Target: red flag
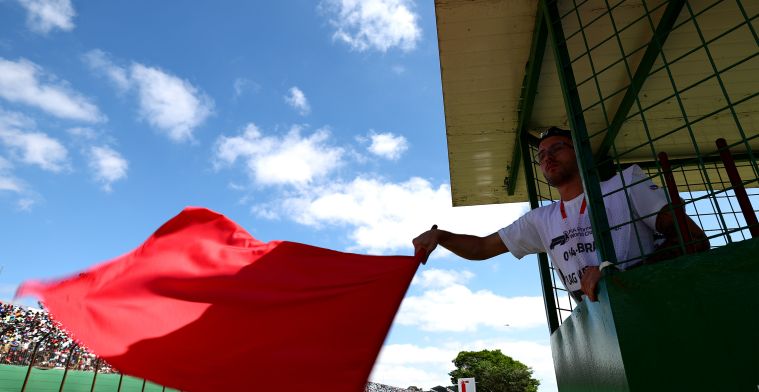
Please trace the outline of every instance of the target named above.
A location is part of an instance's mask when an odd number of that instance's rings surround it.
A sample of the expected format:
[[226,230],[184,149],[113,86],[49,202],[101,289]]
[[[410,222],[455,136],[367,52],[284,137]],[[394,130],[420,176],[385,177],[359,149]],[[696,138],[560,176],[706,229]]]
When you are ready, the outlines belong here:
[[28,282],[19,287],[18,295],[35,294],[41,298],[51,314],[78,340],[120,371],[164,385],[190,391],[235,391],[252,390],[263,381],[283,391],[311,390],[328,381],[331,391],[362,391],[394,316],[419,264],[419,259],[405,256],[372,256],[349,254],[286,241],[260,242],[223,215],[201,208],[187,208],[160,228],[143,244],[131,252],[72,277],[50,283]]

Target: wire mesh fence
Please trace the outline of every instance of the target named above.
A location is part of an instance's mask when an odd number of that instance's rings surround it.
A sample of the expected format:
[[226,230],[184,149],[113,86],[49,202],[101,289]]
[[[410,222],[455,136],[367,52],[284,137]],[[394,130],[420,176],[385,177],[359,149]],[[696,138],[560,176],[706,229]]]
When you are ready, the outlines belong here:
[[[587,156],[590,164],[583,173],[585,180],[605,179],[633,165],[640,166],[646,177],[640,180],[665,189],[677,188],[668,199],[673,216],[682,210],[704,231],[712,248],[751,238],[759,228],[753,227],[751,217],[759,208],[759,167],[756,160],[759,147],[759,52],[759,2],[751,0],[580,0],[564,1],[546,0],[540,5],[556,11],[544,13],[548,23],[560,31],[548,37],[548,43],[555,51],[559,69],[569,70],[573,77],[563,79],[570,125],[585,129],[574,129],[577,157]],[[561,282],[560,273],[551,265],[552,289],[559,321],[571,314],[574,303]],[[534,187],[540,207],[554,202],[560,197],[541,175],[536,174],[528,186]],[[655,251],[674,254],[688,253],[701,240],[689,237],[687,230],[678,229],[678,243]],[[603,234],[648,218],[634,214],[631,209],[626,220],[593,233],[597,243]],[[540,173],[535,146],[531,146],[532,172]],[[626,183],[621,175],[623,184],[616,192],[628,192],[640,182]],[[652,255],[647,253],[615,263],[636,263]],[[735,169],[731,180],[725,152],[731,153]],[[602,222],[608,222],[604,212],[590,211],[604,216]],[[725,140],[719,147],[716,143],[718,139]],[[532,141],[540,129],[532,132]],[[637,236],[637,246],[644,248]]]

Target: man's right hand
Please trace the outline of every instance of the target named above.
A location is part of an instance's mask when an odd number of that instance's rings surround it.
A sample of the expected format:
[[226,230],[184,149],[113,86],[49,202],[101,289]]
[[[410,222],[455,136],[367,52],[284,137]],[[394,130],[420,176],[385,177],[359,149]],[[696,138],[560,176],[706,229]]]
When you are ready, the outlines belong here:
[[414,255],[422,255],[422,263],[426,263],[427,259],[437,246],[439,241],[439,236],[440,232],[437,228],[437,225],[433,225],[431,229],[421,234],[412,240],[412,243],[414,247]]
[[421,254],[424,263],[439,244],[460,257],[470,260],[484,260],[498,255],[508,251],[507,247],[500,238],[497,232],[484,237],[452,233],[444,230],[439,230],[435,224],[433,228],[421,234],[412,241],[415,251],[415,255]]

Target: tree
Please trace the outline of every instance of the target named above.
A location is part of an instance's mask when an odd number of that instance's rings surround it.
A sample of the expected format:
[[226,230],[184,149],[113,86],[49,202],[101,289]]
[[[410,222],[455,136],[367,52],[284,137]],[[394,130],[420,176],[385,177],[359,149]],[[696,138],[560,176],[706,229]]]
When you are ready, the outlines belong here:
[[536,392],[540,382],[532,377],[533,370],[524,364],[505,355],[499,350],[484,350],[475,352],[461,351],[453,361],[456,369],[449,373],[452,383],[456,384],[458,378],[475,377],[478,392]]

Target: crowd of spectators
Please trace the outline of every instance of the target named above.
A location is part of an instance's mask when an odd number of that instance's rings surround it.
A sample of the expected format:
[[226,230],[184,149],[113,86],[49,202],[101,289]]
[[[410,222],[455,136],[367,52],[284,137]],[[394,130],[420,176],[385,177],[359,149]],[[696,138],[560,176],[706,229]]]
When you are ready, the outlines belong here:
[[94,371],[97,365],[98,372],[115,372],[109,365],[100,360],[93,354],[80,347],[60,328],[56,324],[42,307],[38,308],[24,307],[0,302],[0,364],[28,366],[34,356],[34,366],[44,368],[63,368],[67,366],[71,370]]

